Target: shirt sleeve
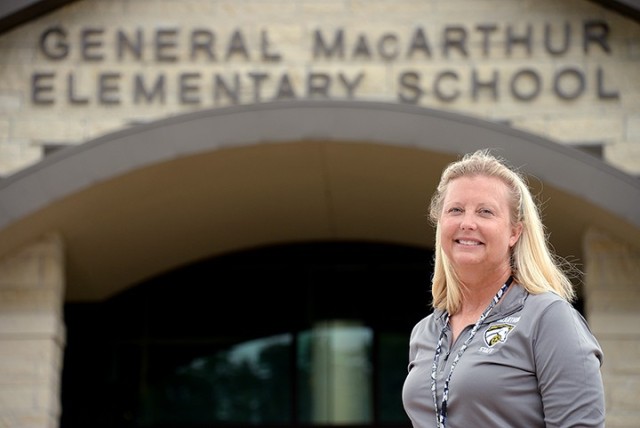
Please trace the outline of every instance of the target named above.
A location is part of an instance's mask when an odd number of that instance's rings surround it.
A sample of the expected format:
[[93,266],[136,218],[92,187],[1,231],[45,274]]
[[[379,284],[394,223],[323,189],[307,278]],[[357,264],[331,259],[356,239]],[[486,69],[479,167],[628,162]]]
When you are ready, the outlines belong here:
[[603,356],[600,346],[590,330],[586,320],[567,301],[556,301],[546,307],[539,321],[534,337],[533,349],[537,377],[542,400],[546,427],[605,427],[605,408],[604,391],[600,369]]
[[422,327],[425,322],[425,319],[423,319],[414,326],[412,330],[410,335],[409,346],[409,352],[408,361],[409,363],[407,367],[408,371],[410,371],[412,367],[412,363],[415,359],[417,355],[417,347],[415,343],[416,337],[418,333],[423,327]]

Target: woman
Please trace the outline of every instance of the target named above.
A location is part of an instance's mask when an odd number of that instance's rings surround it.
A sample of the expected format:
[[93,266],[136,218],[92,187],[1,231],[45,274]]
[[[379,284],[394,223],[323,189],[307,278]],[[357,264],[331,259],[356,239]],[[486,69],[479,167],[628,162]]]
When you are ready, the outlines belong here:
[[414,427],[524,427],[603,427],[605,417],[604,394],[601,376],[602,351],[584,319],[571,305],[575,293],[564,269],[569,266],[558,261],[549,248],[536,204],[522,176],[487,150],[479,150],[449,165],[444,171],[430,205],[430,217],[436,228],[435,262],[432,289],[434,312],[416,324],[410,336],[409,371],[403,389],[404,407]]

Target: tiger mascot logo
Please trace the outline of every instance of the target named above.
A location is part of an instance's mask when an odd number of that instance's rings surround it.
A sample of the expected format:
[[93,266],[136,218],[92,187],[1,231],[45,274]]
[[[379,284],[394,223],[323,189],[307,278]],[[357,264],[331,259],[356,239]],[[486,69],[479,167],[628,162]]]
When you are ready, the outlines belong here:
[[499,343],[504,343],[506,340],[509,333],[514,327],[514,325],[510,324],[503,323],[490,326],[484,333],[484,340],[487,346],[492,347]]

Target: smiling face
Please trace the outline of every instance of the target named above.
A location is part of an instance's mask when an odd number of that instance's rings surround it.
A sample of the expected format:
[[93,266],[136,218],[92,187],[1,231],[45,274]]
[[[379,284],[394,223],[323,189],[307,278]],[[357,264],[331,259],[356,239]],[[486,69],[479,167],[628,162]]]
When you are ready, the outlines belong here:
[[458,274],[467,271],[480,273],[503,272],[510,267],[510,248],[517,242],[522,228],[520,224],[513,226],[510,221],[509,194],[507,186],[498,178],[485,176],[463,176],[453,180],[448,184],[439,221],[442,249]]

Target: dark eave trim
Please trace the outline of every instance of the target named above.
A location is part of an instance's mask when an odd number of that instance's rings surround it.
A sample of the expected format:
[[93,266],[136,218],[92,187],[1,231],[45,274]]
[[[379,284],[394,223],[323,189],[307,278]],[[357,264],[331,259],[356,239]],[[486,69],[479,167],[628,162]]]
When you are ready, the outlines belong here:
[[28,22],[34,20],[70,3],[74,2],[79,0],[0,0],[0,34],[7,32]]
[[640,0],[589,0],[602,6],[603,7],[616,12],[622,15],[632,19],[640,23]]

